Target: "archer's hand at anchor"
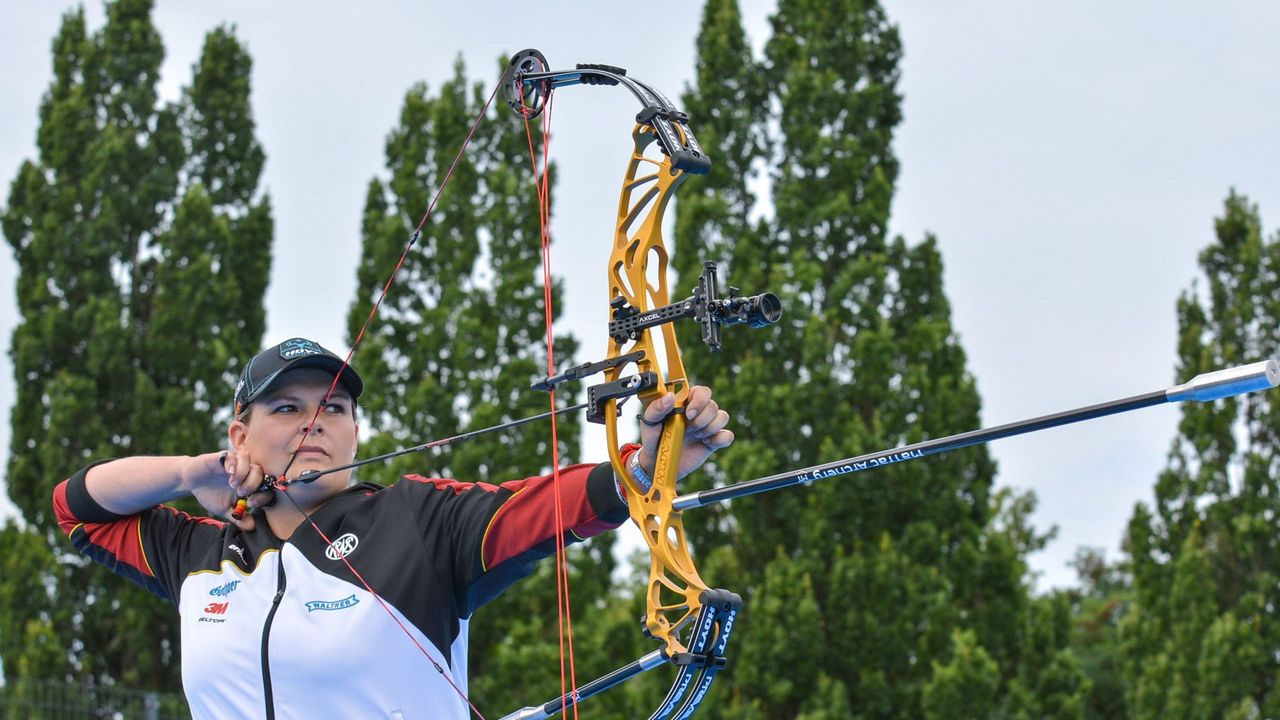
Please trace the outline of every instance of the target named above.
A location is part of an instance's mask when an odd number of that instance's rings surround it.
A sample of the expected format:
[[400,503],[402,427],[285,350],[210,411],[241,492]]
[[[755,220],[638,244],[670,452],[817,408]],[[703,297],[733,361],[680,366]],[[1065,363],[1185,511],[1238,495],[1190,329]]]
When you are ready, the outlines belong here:
[[251,531],[257,526],[252,511],[271,504],[274,500],[274,492],[257,492],[266,476],[262,467],[245,455],[238,455],[234,450],[219,454],[210,453],[206,471],[201,474],[208,477],[192,488],[192,494],[210,514],[223,518],[245,532]]
[[[691,387],[685,408],[686,428],[677,474],[678,478],[683,478],[701,466],[715,452],[731,445],[735,438],[734,433],[727,429],[729,414],[720,408],[713,398],[710,387],[699,385]],[[642,447],[638,454],[639,463],[642,469],[651,476],[654,471],[654,457],[661,436],[663,421],[671,414],[675,401],[675,394],[668,393],[646,406],[641,416],[641,430],[640,435]]]

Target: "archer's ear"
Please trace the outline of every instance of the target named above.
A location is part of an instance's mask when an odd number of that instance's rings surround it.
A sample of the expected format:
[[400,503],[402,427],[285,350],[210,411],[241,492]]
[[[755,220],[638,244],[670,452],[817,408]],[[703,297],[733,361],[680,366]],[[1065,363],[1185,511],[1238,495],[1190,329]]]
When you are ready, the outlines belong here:
[[238,420],[230,422],[228,429],[228,438],[232,448],[238,450],[242,448],[248,437],[248,430],[246,424]]

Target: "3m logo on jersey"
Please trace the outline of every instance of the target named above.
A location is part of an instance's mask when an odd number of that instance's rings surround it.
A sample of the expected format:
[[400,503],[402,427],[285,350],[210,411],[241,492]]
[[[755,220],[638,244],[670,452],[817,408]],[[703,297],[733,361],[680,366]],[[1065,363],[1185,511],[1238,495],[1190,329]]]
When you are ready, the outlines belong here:
[[205,606],[203,610],[204,615],[201,616],[197,622],[202,623],[211,623],[218,624],[226,622],[226,617],[220,617],[227,612],[229,605],[229,601],[212,602]]
[[325,554],[328,559],[337,561],[350,555],[357,549],[359,542],[358,537],[352,533],[347,533],[334,540],[326,549]]
[[310,601],[305,604],[309,612],[320,610],[330,611],[339,610],[351,607],[359,603],[359,600],[352,594],[346,598],[335,601]]

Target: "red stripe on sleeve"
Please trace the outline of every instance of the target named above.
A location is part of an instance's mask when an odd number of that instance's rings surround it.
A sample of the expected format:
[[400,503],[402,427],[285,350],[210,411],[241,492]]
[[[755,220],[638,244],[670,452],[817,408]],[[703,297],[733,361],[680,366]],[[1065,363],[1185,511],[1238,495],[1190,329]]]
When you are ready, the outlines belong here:
[[83,529],[89,543],[111,554],[119,562],[131,567],[147,577],[155,577],[147,561],[142,546],[140,529],[141,515],[135,515],[113,523],[91,524],[84,524]]
[[60,528],[83,552],[85,542],[106,553],[120,563],[127,565],[145,577],[154,577],[143,550],[140,529],[141,515],[134,515],[109,523],[87,523],[73,516],[66,499],[67,481],[63,481],[54,490],[54,509]]
[[53,505],[57,521],[62,532],[69,538],[76,526],[83,523],[71,513],[66,497],[68,480],[64,480],[55,487],[53,495]]
[[[502,487],[516,491],[494,515],[486,532],[482,547],[485,568],[493,568],[505,561],[547,540],[554,538],[556,534],[554,484],[553,477],[547,476],[506,483]],[[562,526],[585,538],[603,531],[611,526],[600,523],[588,499],[586,480],[594,465],[578,465],[561,471],[563,520]]]

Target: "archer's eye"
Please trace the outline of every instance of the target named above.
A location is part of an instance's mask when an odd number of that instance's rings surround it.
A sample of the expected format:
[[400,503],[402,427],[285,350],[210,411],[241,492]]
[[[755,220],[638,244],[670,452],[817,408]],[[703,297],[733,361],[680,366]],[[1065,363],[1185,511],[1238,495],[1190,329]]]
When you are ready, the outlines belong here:
[[272,408],[272,414],[290,414],[298,412],[298,408],[297,405],[290,403],[283,403]]
[[344,415],[348,412],[344,404],[338,403],[328,403],[325,407],[325,411],[327,414]]

